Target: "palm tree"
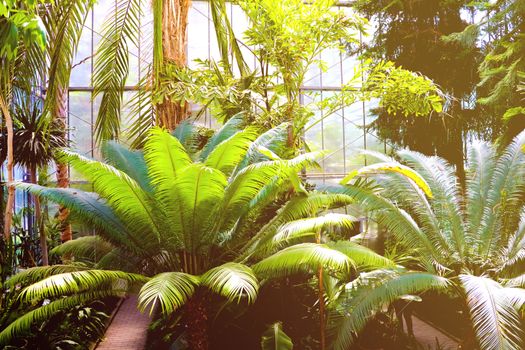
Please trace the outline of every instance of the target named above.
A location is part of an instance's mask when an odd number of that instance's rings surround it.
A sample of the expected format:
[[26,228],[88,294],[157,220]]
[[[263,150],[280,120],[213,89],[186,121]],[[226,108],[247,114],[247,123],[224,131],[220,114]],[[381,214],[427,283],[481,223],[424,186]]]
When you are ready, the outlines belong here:
[[[343,349],[353,341],[353,335],[360,330],[380,305],[391,302],[404,294],[414,293],[431,288],[449,291],[465,298],[480,349],[523,349],[525,336],[522,326],[525,301],[525,270],[523,262],[525,255],[525,156],[522,151],[525,144],[525,132],[523,132],[499,155],[494,146],[481,142],[473,142],[468,152],[466,175],[466,186],[464,195],[453,168],[439,157],[428,157],[416,152],[405,150],[397,152],[400,162],[376,153],[368,153],[382,161],[349,174],[343,185],[327,188],[330,192],[347,194],[367,209],[372,218],[385,227],[401,247],[414,256],[417,269],[424,272],[411,272],[395,270],[376,271],[360,277],[347,287],[347,294],[340,299],[338,332],[335,338],[335,349]],[[375,186],[356,186],[354,181],[361,176],[375,180]]]
[[[19,101],[14,108],[12,115],[14,117],[13,144],[13,164],[22,166],[26,168],[30,175],[30,182],[37,184],[37,169],[45,166],[53,160],[53,152],[59,148],[65,147],[67,142],[63,134],[63,130],[59,124],[55,121],[49,121],[47,116],[43,115],[41,103],[38,101]],[[41,217],[40,203],[39,199],[35,195],[35,216],[38,229],[40,236],[40,242],[42,254],[42,265],[48,265],[47,239],[45,235],[43,224]],[[0,160],[3,164],[7,157],[7,144],[4,138],[0,138]]]
[[[29,270],[11,279],[8,286],[32,284],[21,291],[20,300],[36,304],[44,298],[67,295],[35,310],[11,324],[0,335],[0,341],[5,342],[23,330],[30,322],[47,316],[57,308],[67,306],[73,294],[77,303],[102,294],[120,294],[131,289],[132,284],[143,284],[138,295],[141,310],[158,307],[163,313],[169,314],[183,307],[183,321],[188,327],[188,339],[194,349],[206,349],[206,314],[210,291],[232,301],[252,303],[256,297],[260,279],[279,277],[298,272],[315,272],[322,266],[327,273],[334,276],[347,276],[354,267],[362,265],[390,266],[391,262],[364,248],[346,241],[335,246],[313,242],[318,231],[351,226],[353,218],[343,214],[328,214],[304,220],[330,208],[349,204],[349,196],[305,192],[297,173],[305,167],[315,166],[315,154],[304,154],[289,160],[278,157],[286,142],[287,130],[286,124],[260,135],[253,128],[239,129],[243,116],[232,119],[199,150],[190,124],[182,124],[174,133],[176,137],[158,128],[153,128],[142,152],[130,150],[114,142],[106,143],[103,151],[107,164],[64,150],[60,157],[92,183],[95,193],[84,192],[76,189],[47,188],[29,184],[19,184],[23,188],[67,207],[78,217],[96,229],[99,234],[70,241],[57,248],[57,253],[67,254],[84,263],[83,267],[67,266],[54,266]],[[264,208],[283,195],[289,198],[264,225],[254,225]]]

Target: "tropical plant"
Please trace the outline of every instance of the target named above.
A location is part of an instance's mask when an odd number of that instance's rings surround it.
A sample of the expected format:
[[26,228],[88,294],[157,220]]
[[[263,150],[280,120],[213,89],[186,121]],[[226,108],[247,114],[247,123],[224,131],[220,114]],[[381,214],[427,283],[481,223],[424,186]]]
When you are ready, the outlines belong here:
[[[13,109],[13,121],[14,125],[13,136],[14,165],[22,166],[27,169],[30,176],[30,182],[37,183],[37,169],[48,165],[53,159],[53,155],[54,151],[67,145],[67,141],[64,136],[64,132],[61,126],[56,120],[49,121],[46,115],[42,114],[42,107],[40,101],[19,101]],[[40,236],[40,244],[42,255],[42,265],[48,265],[47,240],[44,230],[44,223],[42,219],[40,202],[37,196],[34,199],[34,210],[36,226]],[[4,137],[0,141],[0,160],[3,164],[7,155],[7,146]],[[27,204],[31,206],[32,202]]]
[[[336,349],[342,349],[353,341],[353,334],[362,328],[374,310],[404,294],[410,294],[431,288],[446,290],[465,299],[480,349],[521,349],[524,345],[522,310],[525,305],[524,274],[523,260],[525,256],[525,192],[525,156],[522,150],[525,143],[525,132],[521,132],[501,154],[496,153],[495,146],[482,142],[473,142],[468,151],[465,193],[461,187],[452,167],[439,157],[428,157],[416,152],[405,150],[397,152],[400,162],[376,153],[367,153],[383,161],[352,173],[343,181],[344,185],[327,188],[331,192],[348,194],[364,207],[372,218],[385,227],[396,241],[409,253],[414,256],[413,267],[423,272],[408,272],[393,270],[379,270],[362,275],[348,286],[340,302],[339,314],[342,318],[335,341]],[[374,179],[375,186],[356,186],[354,182],[362,176]]]
[[[114,142],[106,144],[103,151],[107,165],[64,149],[59,156],[93,183],[95,194],[73,189],[48,188],[30,184],[18,184],[23,188],[67,207],[77,216],[97,230],[98,235],[80,238],[61,245],[55,251],[79,260],[94,257],[89,269],[83,267],[67,266],[75,272],[65,272],[59,267],[30,269],[10,279],[9,286],[39,281],[21,290],[20,301],[34,303],[45,298],[67,295],[65,299],[60,298],[15,321],[0,334],[0,340],[4,342],[19,333],[33,320],[37,320],[60,307],[104,294],[120,294],[137,284],[142,284],[139,295],[139,305],[142,310],[158,308],[162,313],[169,314],[184,306],[183,320],[188,327],[187,339],[195,349],[206,348],[206,317],[208,296],[210,291],[231,301],[252,303],[257,295],[260,280],[300,272],[316,272],[321,265],[329,275],[346,276],[358,265],[390,265],[389,261],[366,249],[349,243],[333,246],[321,243],[311,243],[316,232],[336,227],[348,227],[354,218],[340,214],[330,214],[302,221],[329,208],[349,204],[347,195],[307,194],[297,173],[305,167],[315,166],[315,154],[304,154],[289,160],[278,157],[286,142],[287,130],[286,124],[260,135],[252,128],[238,130],[242,117],[232,118],[200,151],[192,146],[193,133],[189,124],[182,124],[174,133],[176,137],[156,128],[151,131],[143,152],[130,150]],[[254,219],[263,207],[282,195],[289,197],[273,218],[259,228],[253,228]]]
[[[427,154],[437,154],[456,166],[462,179],[464,152],[463,140],[467,132],[475,132],[478,136],[488,139],[499,132],[499,124],[482,109],[475,106],[473,94],[479,79],[476,70],[481,60],[481,49],[474,29],[474,37],[469,40],[454,40],[456,32],[466,30],[472,33],[469,17],[462,15],[473,9],[473,3],[469,1],[440,1],[431,3],[402,0],[394,2],[387,0],[357,0],[354,5],[357,11],[371,21],[383,24],[373,30],[371,39],[364,42],[358,49],[365,56],[394,62],[396,66],[420,73],[430,78],[448,95],[452,97],[444,108],[451,115],[430,113],[420,116],[411,113],[407,115],[382,108],[376,109],[377,119],[370,125],[383,140]],[[430,128],[434,131],[430,134],[423,133]]]
[[263,335],[261,339],[261,346],[262,350],[293,350],[293,344],[291,340],[283,330],[281,323],[277,322],[269,326],[265,333]]

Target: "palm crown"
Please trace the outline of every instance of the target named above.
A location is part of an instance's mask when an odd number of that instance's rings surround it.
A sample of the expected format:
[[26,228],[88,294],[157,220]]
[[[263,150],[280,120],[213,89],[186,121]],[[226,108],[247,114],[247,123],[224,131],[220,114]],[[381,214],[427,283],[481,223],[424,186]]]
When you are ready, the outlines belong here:
[[[482,349],[522,349],[524,337],[520,312],[525,304],[525,283],[523,261],[525,254],[525,157],[522,151],[525,143],[524,131],[499,155],[494,147],[482,142],[474,142],[468,151],[466,188],[462,189],[452,167],[439,157],[430,157],[407,150],[396,152],[403,164],[383,155],[369,152],[369,155],[379,158],[381,162],[361,169],[351,174],[343,181],[344,185],[328,188],[331,192],[348,194],[368,210],[371,216],[387,229],[403,247],[416,256],[420,268],[436,276],[444,276],[450,278],[449,282],[436,285],[433,278],[426,282],[417,275],[417,279],[389,271],[377,271],[372,274],[364,275],[347,288],[353,293],[360,289],[370,291],[371,286],[382,285],[384,290],[380,293],[366,295],[358,292],[359,297],[349,304],[343,301],[347,312],[358,305],[355,301],[359,299],[371,308],[405,294],[432,288],[445,289],[455,284],[464,291],[478,341]],[[376,187],[348,185],[357,175],[375,179]],[[363,326],[366,314],[348,317],[346,326],[356,330],[351,324]],[[351,341],[340,332],[339,343],[344,344]]]
[[[71,189],[49,188],[25,184],[20,186],[67,207],[80,218],[97,230],[98,235],[79,238],[59,246],[55,251],[93,265],[81,266],[64,265],[31,269],[12,278],[8,286],[32,284],[21,291],[22,300],[35,302],[41,299],[65,295],[69,298],[56,300],[17,320],[0,334],[0,340],[8,339],[23,330],[28,321],[44,317],[73,297],[79,299],[128,291],[135,283],[143,284],[138,298],[142,309],[159,306],[163,312],[170,313],[182,306],[199,289],[208,289],[233,301],[254,302],[261,278],[277,277],[301,271],[312,272],[323,266],[327,272],[336,275],[346,274],[356,266],[386,266],[392,263],[355,243],[324,244],[310,243],[316,233],[337,226],[350,227],[353,217],[340,214],[329,214],[306,219],[327,209],[349,204],[351,200],[347,195],[306,192],[297,174],[302,168],[315,165],[315,154],[306,154],[287,160],[278,156],[286,140],[286,124],[259,135],[253,128],[239,129],[241,118],[233,118],[199,150],[191,124],[184,124],[171,135],[157,127],[151,131],[143,152],[130,150],[116,143],[106,143],[103,153],[108,165],[65,150],[59,156],[92,183],[95,193]],[[250,227],[265,207],[283,194],[288,198],[272,218],[259,228]]]

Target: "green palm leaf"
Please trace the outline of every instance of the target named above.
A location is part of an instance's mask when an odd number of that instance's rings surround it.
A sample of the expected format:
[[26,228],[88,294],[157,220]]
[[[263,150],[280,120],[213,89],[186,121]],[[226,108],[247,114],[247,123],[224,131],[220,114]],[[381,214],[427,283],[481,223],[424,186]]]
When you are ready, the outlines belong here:
[[242,130],[242,125],[244,122],[245,113],[239,113],[231,118],[210,138],[207,143],[204,147],[200,156],[200,160],[204,161],[215,148],[220,144],[238,132]]
[[5,286],[9,288],[14,287],[18,285],[23,286],[31,284],[35,282],[40,281],[48,277],[53,275],[86,270],[88,268],[81,266],[74,265],[59,265],[43,266],[33,267],[20,272],[11,277],[5,282]]
[[195,252],[202,246],[207,246],[212,242],[216,241],[215,232],[212,228],[216,225],[217,217],[218,204],[222,201],[227,183],[225,175],[221,172],[215,169],[207,167],[199,163],[195,163],[183,169],[179,174],[173,185],[172,192],[173,207],[178,206],[178,209],[172,213],[182,225],[185,247],[189,252]]
[[242,159],[246,153],[251,143],[257,136],[255,129],[249,128],[238,132],[216,146],[205,159],[205,164],[210,167],[217,169],[228,175],[230,174]]
[[161,311],[165,314],[170,314],[183,305],[192,296],[200,282],[199,278],[195,276],[180,272],[165,272],[155,276],[142,287],[139,294],[139,308],[142,311],[149,307],[151,315],[157,305],[160,305]]
[[158,191],[163,191],[170,187],[173,182],[177,177],[178,172],[182,171],[185,167],[191,164],[192,162],[184,147],[177,138],[172,136],[168,133],[159,128],[155,127],[150,130],[150,134],[145,145],[144,155],[149,171],[149,175],[152,180],[153,185],[157,187]]
[[201,276],[202,285],[207,287],[216,293],[225,297],[231,302],[235,301],[239,302],[245,297],[250,304],[254,302],[257,296],[259,285],[258,281],[251,268],[242,264],[229,262],[209,270]]
[[44,25],[49,36],[47,51],[49,58],[49,70],[47,73],[48,81],[44,108],[48,112],[54,115],[58,108],[58,104],[63,102],[60,97],[69,86],[70,76],[74,58],[86,19],[89,12],[95,2],[94,0],[65,0],[58,3],[52,3],[47,6],[42,17]]
[[398,173],[406,177],[415,182],[424,193],[430,198],[432,198],[432,192],[428,184],[425,179],[412,169],[397,162],[391,163],[379,163],[363,167],[348,174],[341,182],[342,185],[348,184],[351,180],[357,176],[361,176],[371,174],[377,174],[387,172],[393,172]]
[[111,141],[107,141],[102,146],[102,155],[107,163],[124,172],[138,183],[139,183],[143,190],[147,192],[152,192],[152,187],[150,182],[150,178],[148,178],[148,168],[143,155],[141,151],[132,151],[117,142]]
[[289,125],[288,123],[284,123],[267,131],[259,136],[252,144],[249,148],[245,157],[239,164],[237,169],[240,171],[250,164],[256,163],[264,160],[268,160],[268,157],[261,153],[259,149],[267,149],[280,156],[286,149]]
[[120,119],[123,96],[123,90],[129,71],[129,44],[138,46],[140,31],[140,19],[142,12],[143,0],[116,0],[113,12],[109,14],[102,30],[102,40],[97,50],[94,63],[93,82],[93,99],[102,94],[102,98],[95,126],[95,131],[97,142],[117,138],[120,131]]
[[69,255],[75,258],[75,261],[86,261],[93,262],[107,254],[115,247],[97,235],[92,236],[87,236],[81,237],[65,242],[51,250],[50,254],[56,254],[62,256]]
[[467,304],[469,308],[479,344],[482,350],[510,349],[522,349],[524,336],[520,316],[512,301],[503,290],[509,288],[503,288],[500,284],[489,278],[470,275],[460,275],[459,277],[467,296]]
[[62,205],[69,209],[86,223],[95,229],[106,239],[113,244],[124,246],[133,251],[140,253],[147,244],[140,243],[140,239],[130,232],[113,210],[104,200],[101,200],[97,194],[74,189],[62,188],[49,188],[31,184],[23,183],[17,183],[17,188],[26,190]]
[[286,335],[282,329],[282,324],[278,322],[268,327],[268,328],[264,333],[261,339],[261,346],[262,350],[293,350],[293,344],[290,338]]
[[0,332],[0,345],[9,344],[10,341],[18,337],[31,331],[31,326],[37,322],[41,322],[48,319],[55,314],[70,309],[87,302],[111,296],[124,296],[125,291],[113,290],[103,290],[105,291],[100,291],[80,293],[53,301],[34,310],[30,311],[19,317]]
[[139,232],[144,236],[148,236],[148,239],[144,239],[144,243],[149,244],[153,244],[159,241],[162,232],[164,232],[166,223],[158,218],[162,213],[160,208],[156,207],[148,194],[144,192],[138,183],[126,174],[109,165],[86,158],[78,154],[63,149],[60,155],[60,161],[68,161],[73,168],[83,175],[86,179],[91,181],[96,192],[102,197],[106,199],[108,203],[119,217],[126,223],[133,223],[133,227],[134,231]]
[[384,268],[394,268],[396,264],[391,260],[380,255],[368,248],[356,243],[348,241],[339,241],[335,242],[328,242],[327,246],[344,254],[352,260],[355,266],[357,266],[361,269]]
[[93,291],[98,289],[107,290],[117,289],[121,291],[130,288],[128,283],[142,282],[146,282],[148,279],[141,275],[133,274],[119,271],[101,270],[87,270],[81,271],[67,272],[50,276],[23,289],[19,296],[20,300],[28,302],[48,298],[52,298],[89,291]]
[[417,293],[432,289],[437,290],[445,290],[449,285],[449,281],[445,278],[426,273],[412,272],[399,274],[398,272],[391,270],[377,270],[367,273],[362,273],[359,278],[347,285],[347,292],[341,296],[342,299],[339,304],[335,313],[331,315],[333,324],[333,330],[335,334],[333,341],[334,349],[341,350],[349,348],[354,340],[354,336],[361,331],[371,317],[386,304],[389,304],[403,295]]
[[321,267],[329,271],[336,273],[346,273],[350,271],[352,267],[352,261],[344,254],[338,251],[331,249],[327,246],[322,244],[308,243],[302,243],[284,249],[264,259],[252,266],[252,268],[256,275],[261,278],[277,278],[296,273],[302,272],[311,273]]

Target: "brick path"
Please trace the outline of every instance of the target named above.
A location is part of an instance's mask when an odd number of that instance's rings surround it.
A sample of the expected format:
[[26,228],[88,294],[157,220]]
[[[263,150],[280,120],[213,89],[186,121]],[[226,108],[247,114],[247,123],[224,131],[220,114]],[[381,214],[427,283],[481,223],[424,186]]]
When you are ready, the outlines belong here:
[[428,324],[417,317],[413,316],[412,318],[413,324],[413,328],[416,340],[426,349],[436,349],[436,337],[438,341],[441,349],[446,350],[458,350],[458,343],[453,339],[444,333]]
[[143,350],[146,344],[147,331],[150,321],[151,321],[147,313],[143,314],[138,311],[137,306],[137,296],[131,296],[124,300],[107,330],[104,339],[97,345],[96,350]]

